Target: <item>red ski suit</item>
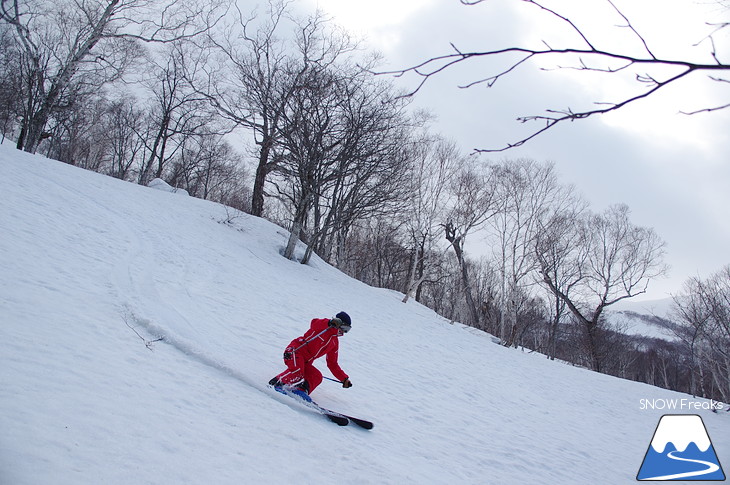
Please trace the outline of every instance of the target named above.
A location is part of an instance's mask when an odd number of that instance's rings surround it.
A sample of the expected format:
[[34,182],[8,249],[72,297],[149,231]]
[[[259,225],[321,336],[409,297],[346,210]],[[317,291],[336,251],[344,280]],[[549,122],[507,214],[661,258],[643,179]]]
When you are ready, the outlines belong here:
[[323,380],[321,372],[313,366],[314,360],[326,354],[326,363],[333,376],[342,382],[349,377],[340,367],[338,363],[338,355],[339,343],[338,339],[339,329],[329,326],[329,318],[313,319],[310,328],[304,335],[293,340],[285,350],[284,361],[288,369],[276,377],[285,384],[296,384],[303,378],[308,382],[310,394]]

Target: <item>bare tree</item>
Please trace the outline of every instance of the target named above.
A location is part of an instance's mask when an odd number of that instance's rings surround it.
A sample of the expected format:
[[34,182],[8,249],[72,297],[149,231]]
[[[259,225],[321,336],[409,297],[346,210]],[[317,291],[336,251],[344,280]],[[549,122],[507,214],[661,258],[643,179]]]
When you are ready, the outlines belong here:
[[408,272],[408,264],[409,258],[402,241],[403,237],[401,224],[390,217],[379,217],[359,221],[350,232],[347,242],[347,252],[344,259],[340,259],[339,266],[349,274],[361,281],[380,288],[400,289]]
[[22,90],[18,74],[22,66],[21,57],[13,38],[13,32],[8,25],[0,22],[0,43],[3,47],[0,51],[0,140],[4,142],[5,138],[11,135],[21,111],[22,100],[21,96]]
[[535,283],[528,277],[536,268],[536,261],[534,252],[535,242],[546,220],[552,212],[561,210],[572,198],[570,191],[563,188],[558,182],[554,167],[551,163],[541,164],[529,159],[503,161],[498,168],[497,187],[499,198],[503,203],[501,210],[490,220],[491,233],[496,237],[496,256],[501,274],[500,329],[499,335],[505,346],[517,345],[517,337],[522,332],[517,316],[530,301],[528,286]]
[[183,188],[192,196],[227,204],[231,202],[235,205],[240,205],[239,198],[239,193],[245,192],[243,185],[243,170],[240,158],[221,135],[209,132],[205,133],[201,132],[186,138],[183,147],[175,158],[170,181],[172,185]]
[[307,263],[313,249],[319,249],[327,255],[332,241],[343,238],[354,221],[370,216],[402,198],[400,183],[405,175],[404,160],[399,145],[403,135],[402,101],[389,94],[388,86],[375,81],[371,75],[351,65],[343,63],[335,67],[311,69],[289,101],[285,114],[287,130],[281,137],[277,176],[279,191],[292,209],[292,230],[284,255],[290,260],[308,222],[309,228],[308,248],[301,262]]
[[[145,132],[140,133],[140,138],[145,142],[146,158],[138,169],[138,184],[147,185],[152,178],[162,178],[167,165],[183,147],[186,138],[203,133],[210,134],[216,131],[217,123],[205,99],[195,92],[187,82],[184,74],[192,62],[189,50],[185,43],[178,41],[170,44],[153,55],[147,66],[149,72],[141,82],[151,94],[150,103],[147,111]],[[225,131],[220,127],[219,132]]]
[[143,116],[142,110],[136,107],[134,101],[130,99],[120,99],[109,104],[100,123],[100,129],[96,136],[97,142],[103,145],[105,149],[99,158],[105,161],[105,171],[112,176],[124,180],[130,180],[134,165],[143,163],[141,159],[144,155],[144,141],[138,136]]
[[50,158],[91,170],[98,170],[103,166],[102,153],[102,144],[96,144],[94,138],[99,132],[98,127],[106,116],[107,103],[101,96],[88,94],[75,97],[72,103],[57,111],[46,129],[47,137],[42,144],[45,154]]
[[681,293],[673,297],[675,313],[684,325],[678,334],[689,347],[692,360],[693,381],[699,384],[701,395],[708,397],[720,396],[726,403],[730,398],[730,264],[705,280],[697,277],[688,279]]
[[345,64],[336,67],[338,73],[341,99],[340,112],[331,113],[343,129],[337,135],[340,140],[337,150],[332,182],[330,186],[324,185],[324,190],[315,193],[309,246],[302,262],[306,264],[315,250],[327,260],[336,262],[343,249],[350,229],[356,221],[397,212],[408,194],[407,152],[403,148],[403,141],[408,137],[409,121],[404,111],[406,103],[393,94],[392,85],[375,78],[355,65],[349,67]]
[[453,249],[460,269],[462,287],[467,304],[471,320],[470,324],[478,327],[480,323],[480,315],[479,308],[473,296],[469,274],[469,264],[466,258],[464,247],[467,236],[481,227],[500,210],[500,202],[496,195],[496,177],[494,168],[471,164],[463,159],[460,171],[454,176],[450,189],[452,198],[450,210],[443,225],[445,236]]
[[163,42],[192,37],[209,28],[216,20],[217,1],[200,6],[189,0],[170,0],[160,3],[147,0],[93,0],[82,2],[70,0],[3,0],[0,6],[0,21],[11,27],[13,34],[13,47],[19,52],[21,69],[17,74],[20,78],[24,100],[17,147],[34,153],[44,136],[46,125],[55,112],[71,102],[78,92],[94,92],[103,84],[119,78],[129,64],[140,55],[136,41]]
[[[552,297],[550,301],[551,311],[548,333],[547,349],[546,354],[552,361],[556,356],[559,327],[568,312],[565,300],[572,298],[574,287],[580,283],[581,266],[573,263],[585,259],[575,252],[585,245],[581,244],[583,232],[578,229],[581,213],[585,209],[579,201],[576,205],[567,207],[562,210],[557,210],[543,222],[535,241],[535,252],[538,265],[538,271],[543,281],[549,281],[548,289]],[[566,298],[559,296],[564,294]]]
[[[629,219],[629,208],[625,205],[613,205],[601,214],[593,214],[586,217],[580,227],[581,233],[571,263],[577,270],[571,280],[563,282],[563,289],[553,278],[553,273],[542,271],[543,280],[553,293],[563,300],[584,330],[589,364],[593,370],[601,372],[603,361],[602,335],[604,322],[602,317],[606,308],[622,300],[645,293],[651,279],[665,273],[666,267],[663,262],[663,243],[652,229],[633,225]],[[570,289],[572,293],[566,293],[566,289]]]
[[343,32],[330,27],[322,14],[317,13],[305,19],[292,19],[288,14],[289,1],[269,0],[266,18],[259,20],[255,14],[246,15],[238,8],[234,11],[233,20],[222,31],[209,36],[210,48],[204,51],[205,61],[197,73],[188,75],[199,93],[203,94],[222,116],[252,133],[258,150],[251,205],[252,215],[263,216],[266,184],[269,174],[276,169],[274,150],[282,134],[288,130],[283,115],[291,98],[306,81],[310,69],[324,68],[356,48],[356,44]]
[[412,141],[408,155],[411,163],[407,194],[406,222],[412,253],[408,282],[405,289],[404,303],[416,292],[416,301],[420,301],[418,293],[422,284],[429,275],[427,259],[435,249],[439,225],[445,217],[448,184],[456,170],[460,157],[455,145],[441,138],[425,134]]
[[[615,16],[605,20],[617,29],[617,35],[612,39],[621,38],[620,33],[627,32],[642,46],[642,52],[637,53],[633,48],[622,46],[619,42],[603,47],[607,43],[594,40],[594,32],[590,32],[573,19],[573,15],[550,8],[542,1],[525,0],[521,1],[564,26],[562,33],[571,34],[573,41],[564,47],[556,47],[547,39],[540,47],[522,46],[496,47],[483,50],[464,51],[451,43],[451,52],[431,58],[409,68],[382,74],[412,74],[421,79],[411,94],[415,94],[431,78],[457,65],[477,59],[487,58],[502,61],[494,63],[495,67],[507,64],[504,69],[499,68],[460,87],[467,88],[478,85],[490,87],[519,70],[532,66],[544,71],[556,67],[552,64],[541,64],[541,60],[548,62],[558,59],[557,68],[604,73],[612,77],[627,73],[633,74],[635,90],[631,93],[618,95],[616,100],[606,101],[598,100],[592,108],[547,108],[543,114],[528,115],[517,118],[520,123],[537,122],[537,127],[524,137],[500,147],[477,150],[487,152],[502,151],[519,146],[560,123],[582,119],[618,110],[647,97],[690,76],[704,75],[719,83],[729,83],[730,64],[721,58],[721,54],[716,47],[715,38],[721,30],[726,29],[730,21],[707,24],[708,34],[701,42],[706,46],[705,58],[711,61],[695,60],[678,57],[663,57],[655,54],[651,40],[646,38],[612,0],[605,0]],[[689,114],[727,109],[730,105],[724,102],[716,105],[690,109]],[[486,0],[460,0],[465,5],[480,4]]]

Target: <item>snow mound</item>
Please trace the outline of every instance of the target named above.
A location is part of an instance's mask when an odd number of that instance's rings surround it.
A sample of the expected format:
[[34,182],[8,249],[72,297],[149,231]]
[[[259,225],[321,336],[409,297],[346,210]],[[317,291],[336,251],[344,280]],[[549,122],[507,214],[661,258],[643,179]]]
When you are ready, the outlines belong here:
[[166,192],[175,193],[188,196],[189,194],[185,189],[173,187],[160,178],[154,178],[148,185],[148,187]]

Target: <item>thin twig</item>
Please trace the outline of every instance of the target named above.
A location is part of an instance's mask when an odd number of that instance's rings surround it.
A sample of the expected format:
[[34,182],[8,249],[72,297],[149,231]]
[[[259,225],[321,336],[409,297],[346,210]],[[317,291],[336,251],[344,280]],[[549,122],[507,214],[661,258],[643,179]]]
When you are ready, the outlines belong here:
[[126,314],[125,316],[124,314],[123,319],[126,325],[143,341],[145,345],[150,351],[154,351],[152,344],[160,341],[164,340],[163,336],[154,340],[146,340],[136,329],[136,328],[129,324]]

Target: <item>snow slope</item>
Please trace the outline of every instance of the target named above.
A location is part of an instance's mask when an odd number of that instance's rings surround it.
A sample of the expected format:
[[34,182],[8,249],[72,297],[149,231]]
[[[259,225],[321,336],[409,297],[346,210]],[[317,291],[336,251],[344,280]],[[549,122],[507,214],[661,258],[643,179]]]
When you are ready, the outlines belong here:
[[649,313],[639,313],[628,311],[614,311],[608,312],[608,323],[617,331],[629,335],[665,340],[671,342],[680,340],[676,333],[669,327],[673,324],[671,320],[666,320]]
[[673,300],[670,296],[666,298],[651,300],[635,301],[631,299],[622,300],[610,308],[616,311],[627,311],[645,315],[655,316],[671,320],[673,316]]
[[[174,193],[133,185],[0,145],[0,483],[9,485],[66,484],[191,484],[325,483],[610,484],[633,483],[662,411],[642,409],[642,399],[699,402],[687,396],[545,360],[540,356],[498,346],[486,334],[449,322],[413,301],[403,305],[397,293],[365,286],[318,260],[306,267],[280,257],[287,233],[266,221],[242,214],[227,223],[230,214],[220,205]],[[353,330],[341,340],[340,362],[355,386],[348,390],[326,380],[312,396],[323,405],[375,421],[375,429],[341,428],[308,411],[296,409],[266,388],[268,379],[282,369],[281,352],[288,342],[305,331],[311,318],[331,316],[343,309],[353,317]],[[700,412],[722,463],[730,463],[730,413]]]

